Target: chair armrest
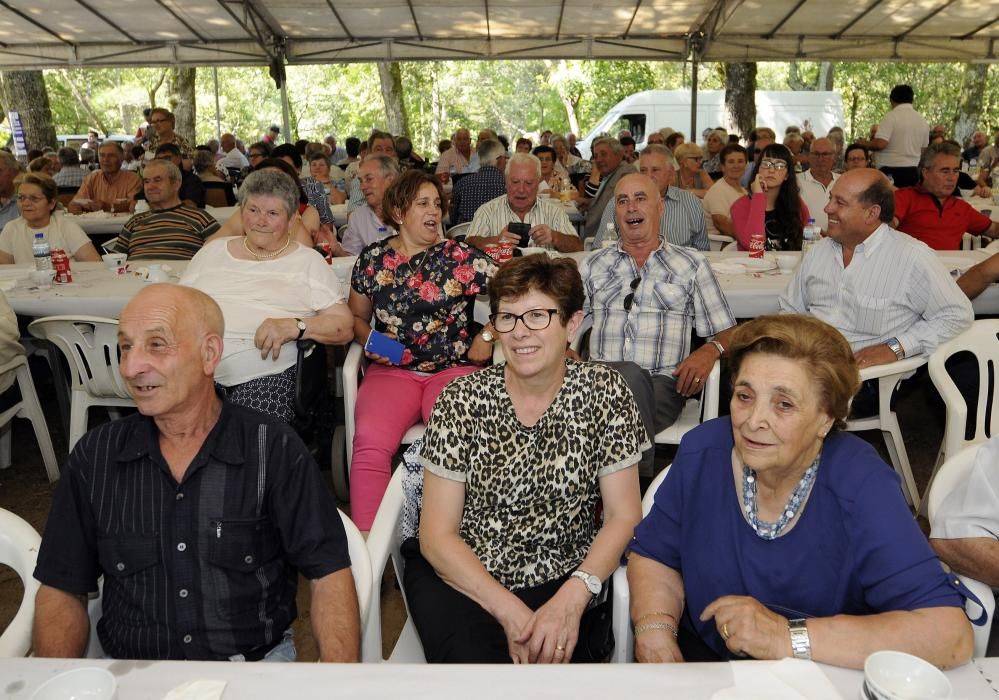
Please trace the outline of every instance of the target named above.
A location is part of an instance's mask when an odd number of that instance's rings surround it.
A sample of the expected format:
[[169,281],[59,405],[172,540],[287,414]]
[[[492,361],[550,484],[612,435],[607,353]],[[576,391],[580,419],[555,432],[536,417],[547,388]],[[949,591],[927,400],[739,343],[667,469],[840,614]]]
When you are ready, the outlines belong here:
[[357,399],[359,380],[368,364],[361,345],[356,342],[352,342],[349,347],[342,368],[343,394],[345,413],[345,437],[348,466],[348,472],[352,456],[352,446],[355,429],[354,410]]
[[615,642],[615,646],[611,658],[611,663],[629,663],[634,661],[634,640],[630,614],[630,591],[627,576],[627,566],[619,566],[612,575],[613,582],[612,593],[612,626]]
[[920,354],[890,363],[866,367],[860,370],[860,377],[861,381],[867,381],[871,379],[879,379],[897,375],[909,374],[928,362],[928,356],[924,354]]

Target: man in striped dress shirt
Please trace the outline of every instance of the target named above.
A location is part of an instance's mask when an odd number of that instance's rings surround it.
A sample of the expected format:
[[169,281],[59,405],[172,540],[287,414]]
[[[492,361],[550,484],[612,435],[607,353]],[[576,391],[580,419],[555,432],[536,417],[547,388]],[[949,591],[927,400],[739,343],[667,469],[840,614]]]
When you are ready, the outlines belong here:
[[220,228],[219,222],[203,210],[185,204],[180,200],[181,172],[172,162],[157,158],[147,164],[143,173],[143,184],[150,211],[135,215],[125,224],[114,245],[115,250],[127,253],[130,260],[147,259],[189,259],[200,250],[205,240]]
[[834,182],[825,212],[828,216],[828,237],[811,247],[778,302],[782,313],[809,313],[837,328],[851,344],[860,368],[889,363],[914,355],[931,353],[936,347],[968,328],[974,319],[971,304],[932,249],[916,239],[887,225],[894,217],[894,192],[886,176],[874,169],[857,169],[846,172]]
[[224,322],[219,306],[203,292],[177,285],[159,284],[144,288],[123,309],[119,325],[120,373],[139,412],[89,431],[73,449],[56,490],[34,574],[42,584],[36,597],[33,650],[40,657],[79,657],[85,652],[90,628],[86,600],[103,575],[102,614],[96,628],[104,653],[113,658],[294,661],[295,651],[291,633],[299,574],[310,580],[311,627],[322,661],[357,661],[359,654],[359,613],[345,533],[334,500],[308,450],[290,427],[259,412],[233,405],[214,389],[213,374],[222,354]]

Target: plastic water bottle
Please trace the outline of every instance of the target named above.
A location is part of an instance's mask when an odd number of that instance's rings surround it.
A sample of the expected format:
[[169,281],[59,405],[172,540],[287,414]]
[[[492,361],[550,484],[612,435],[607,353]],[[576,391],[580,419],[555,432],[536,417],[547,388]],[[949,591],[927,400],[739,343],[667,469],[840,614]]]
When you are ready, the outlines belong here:
[[968,175],[973,179],[977,179],[979,175],[979,164],[977,158],[972,158],[969,162],[968,171]]
[[44,271],[52,269],[52,263],[50,247],[45,232],[36,232],[34,235],[34,240],[32,245],[32,249],[36,270]]
[[605,227],[605,231],[601,241],[601,247],[604,248],[613,247],[617,245],[618,241],[618,237],[614,222],[608,222]]
[[993,204],[999,206],[999,166],[996,166],[991,173],[991,191]]
[[803,229],[802,256],[804,256],[812,246],[819,240],[821,235],[820,231],[820,227],[817,226],[814,218],[809,218],[808,223]]

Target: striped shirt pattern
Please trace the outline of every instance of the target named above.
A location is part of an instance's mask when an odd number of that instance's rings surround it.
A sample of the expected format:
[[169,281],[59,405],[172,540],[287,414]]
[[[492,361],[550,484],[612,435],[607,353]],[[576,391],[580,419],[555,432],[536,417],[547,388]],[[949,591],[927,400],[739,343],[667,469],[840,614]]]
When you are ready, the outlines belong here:
[[[671,185],[667,190],[664,202],[664,214],[660,222],[660,237],[672,245],[693,248],[699,250],[709,250],[710,245],[707,233],[704,210],[700,200],[694,195]],[[619,231],[615,215],[615,203],[612,198],[604,209],[595,238],[593,248],[601,248],[607,225],[613,223],[615,232]]]
[[215,233],[220,227],[219,222],[203,210],[183,204],[171,208],[160,210],[152,210],[133,216],[124,226],[118,238],[116,249],[127,253],[130,259],[165,259],[184,260],[192,258],[201,248],[205,239]]
[[[479,237],[488,237],[497,235],[511,222],[521,221],[520,217],[509,207],[508,195],[504,194],[482,205],[476,212],[467,235]],[[538,196],[534,205],[524,216],[523,222],[533,225],[546,224],[553,230],[566,235],[579,237],[563,206],[546,196]]]
[[883,224],[856,248],[850,264],[844,268],[841,244],[825,237],[810,249],[779,300],[780,312],[785,313],[808,313],[832,325],[842,333],[855,351],[882,343],[895,336],[909,356],[931,352],[942,343],[957,335],[970,326],[974,318],[971,303],[930,248],[908,235]]
[[[733,315],[706,258],[696,251],[664,244],[652,253],[640,271],[633,257],[618,245],[600,250],[584,260],[580,269],[586,294],[585,311],[593,316],[593,327],[590,340],[591,359],[611,362],[631,361],[654,374],[670,374],[689,353],[692,328],[703,338],[708,338],[736,324]],[[624,300],[632,292],[631,283],[639,277],[630,310],[625,309]]]
[[222,660],[275,644],[297,615],[295,601],[299,572],[311,581],[350,566],[345,535],[334,501],[306,447],[289,427],[258,413],[224,402],[217,423],[177,485],[160,451],[154,419],[136,414],[87,432],[74,449],[57,487],[34,575],[43,584],[77,595],[96,590],[98,576],[104,575],[101,619],[97,628],[102,646],[112,658]]

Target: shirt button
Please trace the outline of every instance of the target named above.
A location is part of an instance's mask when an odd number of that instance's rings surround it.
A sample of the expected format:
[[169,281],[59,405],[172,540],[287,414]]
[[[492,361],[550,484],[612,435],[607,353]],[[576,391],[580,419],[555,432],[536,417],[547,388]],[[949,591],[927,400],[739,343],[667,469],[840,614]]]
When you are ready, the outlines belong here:
[[192,641],[192,636],[189,634],[184,636],[182,641],[186,644],[190,644]]
[[248,555],[244,558],[244,562],[247,564],[252,564],[254,559],[252,555]]
[[180,589],[179,593],[178,594],[180,598],[187,598],[188,596],[188,590],[186,589]]
[[175,497],[176,500],[179,501],[183,499],[184,497],[184,493],[182,492],[178,492]]
[[119,571],[123,571],[125,568],[125,564],[119,561],[116,565],[116,569]]
[[177,546],[177,550],[180,552],[184,552],[186,549],[186,545],[184,542],[180,542]]

